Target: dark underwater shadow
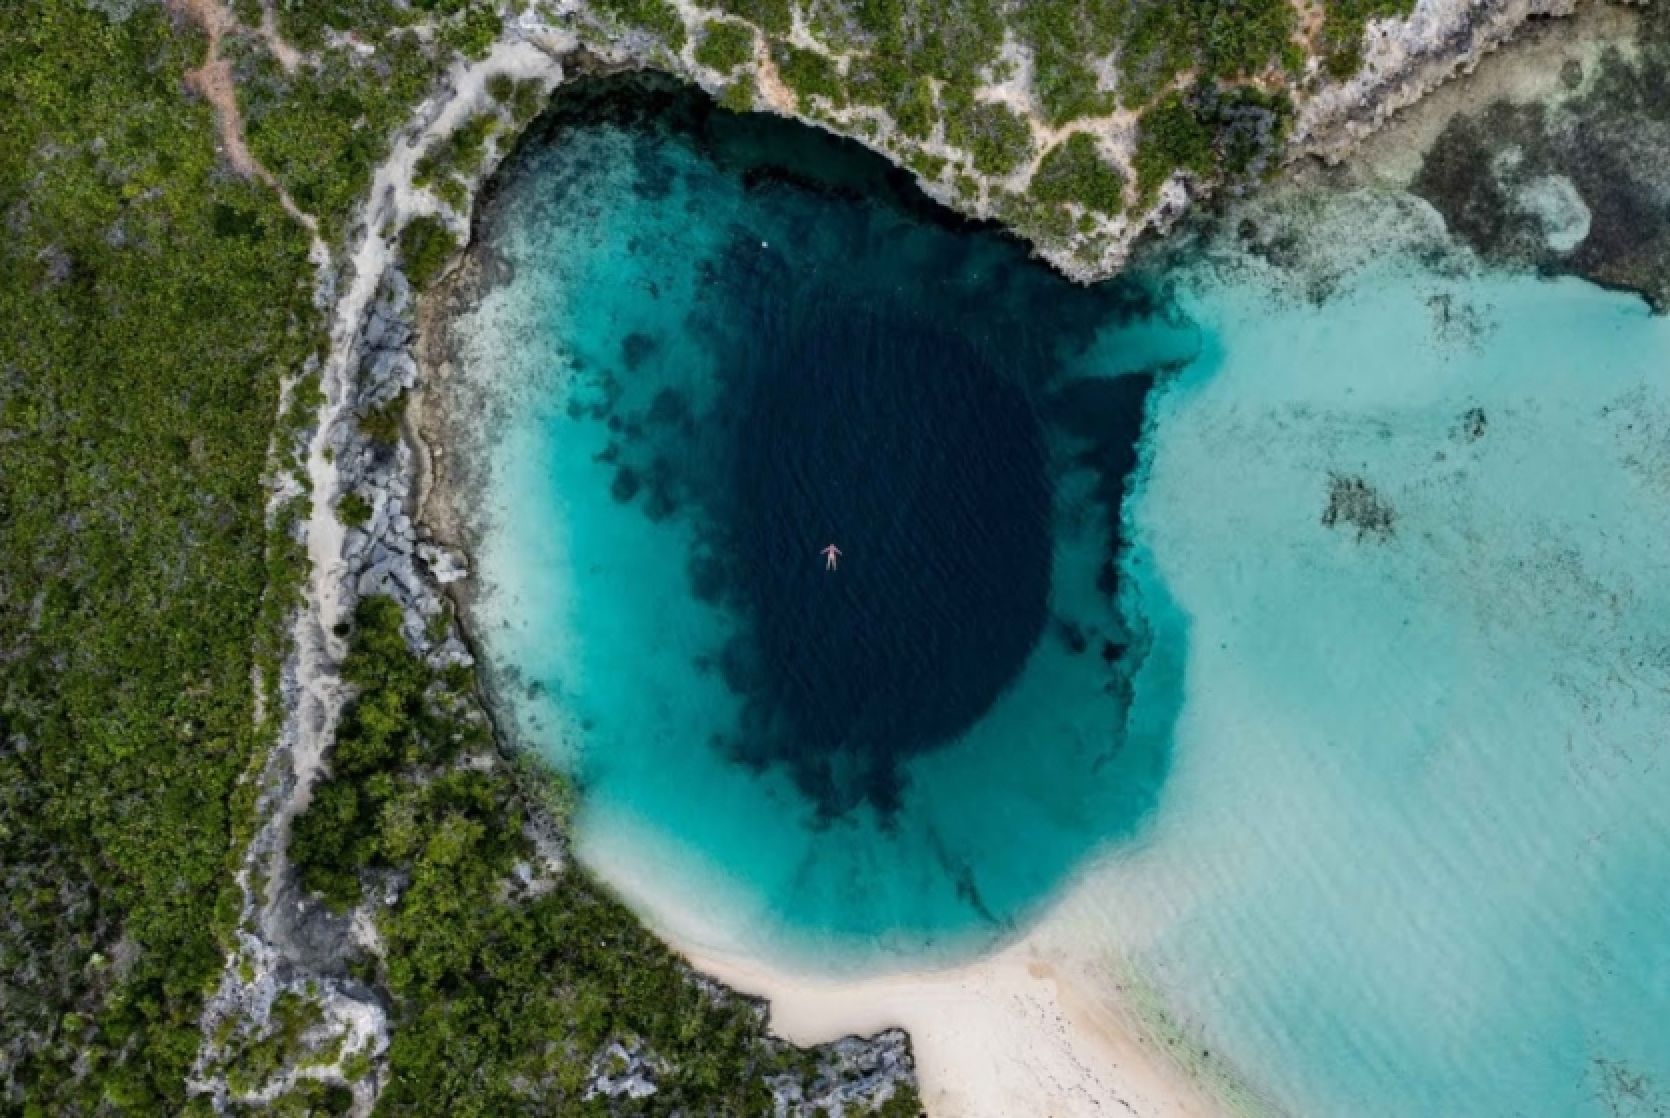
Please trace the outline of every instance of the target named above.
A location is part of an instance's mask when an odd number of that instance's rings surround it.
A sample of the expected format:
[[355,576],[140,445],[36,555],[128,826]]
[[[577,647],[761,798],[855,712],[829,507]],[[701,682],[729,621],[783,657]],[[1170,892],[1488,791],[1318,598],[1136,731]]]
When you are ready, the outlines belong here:
[[[936,860],[987,942],[1047,901],[1092,851],[1135,835],[1151,815],[1166,776],[1182,654],[1136,608],[1175,612],[1168,598],[1150,604],[1123,577],[1129,542],[1120,535],[1155,369],[1100,377],[1083,362],[1108,330],[1178,315],[1160,285],[1139,278],[1080,288],[1030,258],[1020,241],[938,207],[904,174],[858,144],[777,117],[733,114],[666,78],[634,74],[585,80],[565,89],[504,166],[480,221],[482,253],[528,213],[509,204],[519,191],[606,223],[608,200],[592,181],[625,172],[636,205],[690,198],[689,176],[709,176],[745,199],[710,257],[665,262],[697,277],[684,339],[711,354],[718,381],[710,401],[673,386],[669,340],[625,331],[594,395],[571,405],[566,421],[608,428],[609,497],[656,522],[678,523],[696,533],[686,564],[691,597],[730,613],[736,634],[711,667],[742,703],[739,724],[712,747],[740,766],[785,770],[822,827],[838,828],[865,812]],[[985,757],[993,775],[963,797],[966,820],[909,818],[910,785],[970,751],[965,742],[1047,643],[1095,681],[1085,698],[1119,711],[1079,753],[1032,741],[1010,758]],[[1093,617],[1056,617],[1052,581],[1064,478],[1090,473],[1104,534],[1095,568]],[[1063,774],[1075,825],[1047,835],[1014,834],[1016,794],[1002,767]],[[602,156],[573,137],[602,129],[622,140]],[[1029,857],[993,870],[992,854],[1025,841]],[[826,570],[818,551],[832,542],[843,550],[838,571]]]

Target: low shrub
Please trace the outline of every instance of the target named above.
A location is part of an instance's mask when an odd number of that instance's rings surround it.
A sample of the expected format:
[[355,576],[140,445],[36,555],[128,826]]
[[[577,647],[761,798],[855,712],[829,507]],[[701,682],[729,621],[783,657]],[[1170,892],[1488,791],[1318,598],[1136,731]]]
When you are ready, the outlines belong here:
[[373,507],[363,496],[356,492],[349,492],[339,499],[337,506],[338,519],[348,528],[358,528],[368,524],[373,514]]
[[1138,138],[1133,160],[1137,191],[1143,207],[1151,204],[1160,186],[1176,171],[1183,170],[1202,175],[1211,174],[1215,167],[1213,133],[1182,94],[1175,93],[1143,113],[1139,122]]
[[1324,0],[1324,20],[1319,44],[1325,71],[1332,79],[1344,80],[1352,76],[1361,67],[1363,41],[1367,24],[1372,19],[1407,15],[1414,8],[1414,0]]
[[735,112],[749,112],[755,107],[756,93],[755,83],[751,75],[744,75],[724,88],[719,98],[720,106]]
[[1087,210],[1113,216],[1123,211],[1125,176],[1101,156],[1093,137],[1083,132],[1073,134],[1045,154],[1032,180],[1030,191],[1035,199],[1049,205],[1075,203]]
[[457,239],[441,220],[431,215],[421,215],[409,221],[400,234],[399,249],[403,270],[415,288],[422,289],[438,278],[459,247]]
[[845,97],[841,76],[832,60],[819,51],[801,48],[790,44],[776,44],[773,49],[773,58],[783,82],[793,90],[802,102],[810,96],[821,96],[837,106],[845,102]]
[[947,104],[945,121],[947,142],[969,152],[976,170],[989,175],[1007,175],[1021,167],[1031,156],[1033,149],[1032,134],[1026,122],[1007,105],[995,102],[967,102]]
[[718,20],[707,23],[702,38],[695,50],[696,62],[723,75],[728,75],[753,58],[755,46],[755,32],[745,24],[727,20]]
[[595,0],[593,7],[618,24],[650,33],[659,38],[675,53],[682,50],[687,40],[687,30],[678,12],[668,0]]
[[716,0],[715,6],[729,14],[746,20],[772,35],[787,35],[792,29],[792,11],[790,0]]

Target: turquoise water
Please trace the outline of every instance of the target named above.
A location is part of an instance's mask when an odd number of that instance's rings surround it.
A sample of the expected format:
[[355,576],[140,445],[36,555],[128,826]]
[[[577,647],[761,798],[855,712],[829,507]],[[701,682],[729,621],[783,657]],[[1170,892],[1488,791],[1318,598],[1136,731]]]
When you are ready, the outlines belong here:
[[[1212,341],[1155,403],[1146,478],[1131,502],[1135,534],[1184,624],[1164,639],[1187,651],[1172,775],[1146,848],[1123,859],[1091,906],[1110,941],[1126,943],[1198,1030],[1296,1114],[1650,1115],[1670,1102],[1670,758],[1662,753],[1670,704],[1670,325],[1636,299],[1568,281],[1477,274],[1411,208],[1354,200],[1288,218],[1314,241],[1377,246],[1377,256],[1338,275],[1325,302],[1231,248],[1227,269],[1201,268],[1194,309]],[[1387,532],[1323,523],[1334,479],[1362,479],[1392,516]],[[1363,228],[1354,207],[1382,223],[1389,211],[1407,214],[1409,229]]]
[[[1281,1110],[1308,1115],[1651,1115],[1670,1103],[1670,765],[1659,752],[1670,717],[1670,328],[1626,294],[1482,271],[1448,241],[1430,208],[1397,196],[1286,197],[1170,253],[1144,280],[1083,292],[1027,262],[1015,244],[935,215],[869,157],[803,128],[715,115],[687,96],[660,101],[617,85],[581,95],[519,154],[481,225],[487,290],[453,324],[465,377],[483,386],[479,628],[518,732],[582,782],[578,849],[652,918],[685,940],[813,971],[910,969],[983,950],[1020,930],[1055,897],[1086,950],[1127,960],[1184,1031]],[[897,650],[919,644],[939,659],[921,674]],[[768,476],[740,509],[739,471]],[[840,544],[843,571],[822,570],[823,543]],[[1142,411],[1141,465],[1125,481]]]
[[[458,326],[466,366],[495,378],[498,414],[487,423],[490,521],[480,565],[493,586],[480,611],[493,661],[516,670],[515,711],[527,737],[574,772],[583,787],[580,850],[658,919],[706,942],[829,970],[899,966],[965,953],[1007,937],[1102,842],[1141,831],[1165,776],[1167,726],[1132,710],[1135,691],[1153,689],[1168,715],[1175,676],[1129,652],[1144,636],[1118,603],[1118,510],[1150,381],[1141,370],[1192,352],[1199,338],[1141,284],[1079,289],[1030,261],[1016,241],[947,221],[863,151],[775,120],[718,113],[698,100],[617,82],[548,121],[483,219],[491,269],[507,275]],[[819,552],[831,542],[844,553],[831,572]]]

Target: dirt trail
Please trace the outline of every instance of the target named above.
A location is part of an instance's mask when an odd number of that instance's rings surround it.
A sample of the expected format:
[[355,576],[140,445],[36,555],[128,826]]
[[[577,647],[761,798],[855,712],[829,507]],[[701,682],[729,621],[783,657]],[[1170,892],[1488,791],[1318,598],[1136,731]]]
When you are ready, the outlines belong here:
[[303,53],[284,39],[280,33],[273,8],[269,5],[264,8],[262,21],[258,30],[267,43],[269,49],[286,74],[294,74],[306,57]]
[[[236,16],[218,0],[165,0],[171,9],[188,17],[206,32],[209,43],[203,64],[185,74],[188,85],[207,100],[215,110],[219,128],[222,152],[230,165],[241,175],[257,179],[274,190],[288,214],[307,229],[312,237],[315,263],[327,250],[319,236],[317,220],[299,208],[276,178],[254,157],[245,140],[230,62],[220,56],[220,46],[223,35],[238,28]],[[276,45],[282,43],[275,30],[268,31],[267,24],[272,19],[269,12],[262,28],[282,65],[289,71],[299,60],[299,55],[286,44],[282,53]]]

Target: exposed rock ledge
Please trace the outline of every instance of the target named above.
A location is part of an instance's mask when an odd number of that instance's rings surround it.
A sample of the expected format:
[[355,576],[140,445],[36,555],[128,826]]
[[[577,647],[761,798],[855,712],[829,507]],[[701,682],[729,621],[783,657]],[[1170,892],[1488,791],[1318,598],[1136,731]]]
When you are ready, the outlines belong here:
[[[1297,117],[1285,151],[1287,160],[1313,155],[1336,162],[1403,108],[1457,74],[1471,71],[1484,56],[1508,42],[1529,19],[1571,15],[1578,0],[1418,0],[1408,17],[1373,20],[1368,26],[1362,67],[1344,82],[1327,82],[1315,57],[1296,95]],[[1188,171],[1177,171],[1162,185],[1148,209],[1114,217],[1084,212],[1085,225],[1060,240],[1035,242],[1036,253],[1065,275],[1080,282],[1097,282],[1119,272],[1142,236],[1166,233],[1210,187]],[[809,112],[782,84],[763,52],[744,72],[753,74],[761,92],[754,107],[795,118],[860,142],[909,170],[906,150],[886,116],[862,107],[850,110],[823,107]],[[720,98],[729,83],[694,61],[691,47],[671,57],[642,34],[628,33],[603,42],[587,40],[611,66],[666,66]],[[913,171],[923,192],[955,210],[980,219],[1004,219],[996,200],[1004,189],[1025,189],[1037,162],[1036,154],[1027,166],[1006,178],[972,174],[979,188],[970,195],[944,177],[932,178]],[[1103,155],[1130,175],[1137,142],[1137,113],[1122,109],[1103,119],[1075,122],[1066,130],[1089,132]],[[1041,122],[1042,112],[1025,74],[1026,58],[1017,58],[1018,77],[979,90],[979,98],[1009,104],[1029,122],[1035,140],[1044,146],[1062,138]],[[535,11],[523,15],[511,32],[536,43],[572,38]],[[961,152],[936,140],[930,154],[956,158]],[[584,6],[585,0],[566,0],[552,10],[571,14]],[[696,9],[682,0],[677,6],[688,21]]]
[[[1311,73],[1297,95],[1297,114],[1284,156],[1290,160],[1312,155],[1336,162],[1396,114],[1453,76],[1471,71],[1483,57],[1512,39],[1528,20],[1570,15],[1578,0],[1418,0],[1408,18],[1372,20],[1367,29],[1363,64],[1355,76],[1343,82],[1325,82],[1313,58]],[[1178,170],[1160,188],[1148,210],[1117,216],[1083,214],[1088,224],[1060,240],[1035,242],[1034,250],[1061,273],[1080,282],[1094,282],[1118,273],[1144,235],[1163,235],[1211,188],[1194,174]],[[560,59],[584,50],[603,68],[667,68],[719,98],[732,83],[693,61],[691,48],[670,56],[656,40],[636,31],[613,35],[588,34],[583,43],[569,25],[585,0],[566,0],[561,5],[531,8],[506,25],[501,44],[526,43]],[[889,121],[866,109],[807,108],[776,79],[763,52],[753,65],[760,92],[754,106],[836,133],[863,144],[907,170],[910,161]],[[970,194],[945,177],[931,178],[912,170],[922,191],[952,209],[978,219],[1002,220],[998,198],[1004,189],[1024,189],[1038,161],[1036,156],[1028,166],[1006,178],[972,174],[979,189]],[[1103,154],[1129,173],[1138,134],[1135,112],[1121,111],[1103,120],[1075,123],[1071,129],[1091,132]],[[982,89],[981,96],[1013,105],[1031,123],[1040,145],[1060,139],[1038,122],[1034,95],[1022,80]],[[468,214],[432,202],[419,208],[444,211],[455,230],[468,236]],[[933,154],[956,157],[958,150],[937,142]]]
[[[192,1085],[220,1114],[271,1102],[303,1080],[351,1089],[356,1114],[370,1113],[381,1086],[390,1032],[389,1006],[347,966],[354,953],[382,950],[372,914],[393,896],[373,896],[349,914],[336,914],[301,888],[285,854],[290,821],[305,807],[347,695],[338,672],[346,647],[338,628],[364,595],[387,595],[400,605],[407,644],[436,668],[473,662],[447,607],[446,587],[470,577],[464,554],[426,537],[416,519],[417,451],[408,437],[380,443],[359,422],[418,386],[414,294],[397,264],[392,240],[411,217],[437,211],[437,200],[411,185],[417,159],[471,114],[494,109],[485,81],[498,73],[555,87],[576,44],[513,26],[485,59],[455,68],[395,142],[392,156],[375,173],[370,197],[350,238],[351,257],[320,286],[334,302],[331,351],[320,376],[325,401],[306,441],[313,510],[305,528],[312,569],[282,689],[287,714],[280,740],[263,773],[258,825],[238,876],[244,899],[237,945],[203,1014],[203,1043]],[[811,1074],[768,1080],[780,1116],[866,1114],[902,1087],[914,1087],[914,1064],[907,1035],[893,1028],[869,1038],[848,1038],[816,1050]],[[602,1053],[585,1090],[590,1095],[640,1099],[655,1092],[658,1061],[653,1052]],[[233,1069],[238,1051],[270,1042],[298,1003],[306,1006],[306,1025],[289,1040],[296,1053],[258,1083],[240,1081]],[[532,802],[530,834],[545,864],[526,868],[531,879],[564,872],[564,835]],[[337,503],[347,493],[359,494],[371,510],[356,528],[342,524]],[[740,996],[693,972],[690,978],[717,999]],[[480,756],[467,762],[490,767],[507,763],[499,756]],[[470,183],[472,191],[492,168],[490,159]],[[752,1000],[753,1011],[763,1020],[769,1007]],[[285,495],[296,490],[294,480],[279,485]]]
[[1359,142],[1386,123],[1393,115],[1458,73],[1470,72],[1484,56],[1508,42],[1528,19],[1569,16],[1575,9],[1577,0],[1420,0],[1408,19],[1376,21],[1369,26],[1362,69],[1349,81],[1322,89],[1302,105],[1289,150],[1296,155],[1311,154],[1334,163],[1347,157]]

